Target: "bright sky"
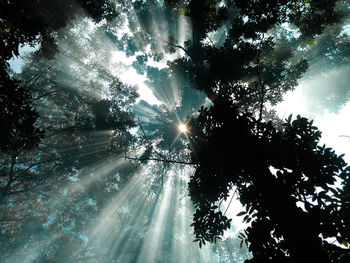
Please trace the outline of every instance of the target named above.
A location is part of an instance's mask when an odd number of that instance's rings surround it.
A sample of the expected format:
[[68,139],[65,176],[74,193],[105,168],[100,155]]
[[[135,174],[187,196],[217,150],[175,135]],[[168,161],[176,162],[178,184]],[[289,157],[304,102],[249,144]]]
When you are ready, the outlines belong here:
[[[24,65],[24,60],[19,57],[13,57],[12,59],[8,61],[12,70],[13,70],[17,73],[19,73],[20,72],[23,65]],[[40,47],[38,46],[32,47],[28,45],[25,45],[19,48],[20,57],[21,56],[23,56],[31,52],[37,51],[36,50]]]
[[[147,77],[143,75],[138,74],[134,68],[133,69],[132,64],[136,59],[137,54],[131,57],[127,57],[125,53],[121,51],[115,51],[112,58],[113,62],[117,64],[121,64],[124,66],[122,70],[116,72],[118,76],[121,81],[127,84],[136,86],[138,88],[138,92],[140,96],[140,99],[147,101],[149,104],[153,104],[160,105],[161,103],[154,95],[152,91],[144,82],[146,81]],[[118,68],[120,67],[115,67]]]
[[277,106],[276,110],[279,116],[285,119],[292,113],[294,118],[299,114],[303,116],[314,120],[314,125],[318,127],[322,132],[321,145],[326,144],[326,146],[334,149],[338,155],[343,153],[345,154],[344,158],[347,163],[350,163],[350,138],[342,136],[350,136],[350,124],[349,120],[350,112],[350,102],[347,103],[337,114],[326,111],[323,113],[317,113],[309,111],[308,100],[305,94],[306,87],[301,85],[297,87],[295,91],[287,93],[283,102]]

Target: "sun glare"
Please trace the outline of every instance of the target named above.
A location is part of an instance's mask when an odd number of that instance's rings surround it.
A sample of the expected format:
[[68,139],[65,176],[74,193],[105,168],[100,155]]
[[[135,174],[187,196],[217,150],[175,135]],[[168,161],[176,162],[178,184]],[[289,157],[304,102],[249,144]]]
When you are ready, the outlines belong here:
[[180,123],[182,124],[179,124],[178,128],[181,133],[187,133],[188,132],[186,124]]

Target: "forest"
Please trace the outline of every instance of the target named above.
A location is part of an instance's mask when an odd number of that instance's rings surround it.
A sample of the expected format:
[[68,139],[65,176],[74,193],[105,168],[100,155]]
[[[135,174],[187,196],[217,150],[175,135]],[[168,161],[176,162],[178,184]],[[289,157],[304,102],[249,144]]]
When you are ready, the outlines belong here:
[[[7,263],[243,263],[350,263],[350,174],[349,157],[324,140],[326,131],[318,128],[320,116],[340,116],[340,111],[345,116],[337,134],[348,154],[350,134],[349,116],[350,84],[350,1],[345,0],[0,0],[0,263]],[[302,101],[295,100],[291,108],[279,110],[288,97],[304,89],[307,107],[314,115],[304,116]]]

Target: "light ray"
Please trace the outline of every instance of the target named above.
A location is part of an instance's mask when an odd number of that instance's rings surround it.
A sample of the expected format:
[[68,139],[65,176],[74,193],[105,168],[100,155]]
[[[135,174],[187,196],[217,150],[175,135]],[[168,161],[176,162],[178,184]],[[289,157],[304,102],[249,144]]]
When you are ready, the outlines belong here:
[[166,213],[169,208],[171,191],[170,190],[170,186],[173,177],[169,176],[166,180],[165,185],[161,192],[160,197],[156,206],[156,209],[151,221],[151,226],[148,232],[145,237],[146,241],[143,245],[138,257],[137,263],[143,263],[143,262],[147,263],[156,262],[159,257],[159,253],[161,245],[161,243],[164,238],[162,234],[164,230],[165,222],[165,217]]
[[[183,263],[193,258],[205,263],[216,262],[210,253],[210,247],[205,247],[200,251],[197,245],[192,242],[192,231],[189,225],[193,209],[192,205],[187,197],[187,186],[188,176],[194,170],[171,168],[164,177],[164,187],[160,182],[161,173],[152,171],[159,164],[151,163],[134,174],[124,186],[116,184],[111,194],[104,189],[95,189],[94,194],[103,194],[105,199],[95,200],[87,193],[89,189],[95,187],[94,183],[101,181],[108,175],[118,177],[118,170],[124,168],[128,163],[122,155],[115,156],[105,155],[98,157],[105,149],[110,141],[110,130],[103,131],[87,132],[79,131],[82,137],[89,135],[94,137],[83,145],[72,145],[68,140],[55,148],[56,153],[63,154],[71,152],[77,152],[74,157],[84,167],[78,172],[73,171],[69,180],[52,199],[51,209],[59,211],[71,208],[77,213],[84,213],[81,203],[91,202],[91,215],[86,211],[86,217],[81,234],[84,238],[76,251],[70,251],[70,254],[98,251],[96,259],[102,259],[106,256],[118,262],[159,262],[165,249],[174,262]],[[145,84],[146,76],[137,74],[135,70],[131,68],[137,54],[129,57],[117,49],[115,44],[89,20],[84,20],[68,31],[66,36],[59,39],[60,54],[56,58],[57,69],[56,74],[57,78],[51,83],[45,83],[48,93],[53,86],[60,88],[60,92],[51,94],[38,102],[39,111],[48,121],[57,123],[55,128],[68,127],[70,116],[66,116],[62,105],[73,103],[65,94],[70,92],[89,105],[93,102],[107,97],[106,88],[108,81],[118,76],[125,82],[138,86],[142,99],[158,106],[164,101],[164,108],[139,103],[134,108],[134,112],[141,117],[143,122],[153,124],[160,124],[165,110],[173,111],[181,105],[181,80],[170,79],[168,86],[150,94],[151,87]],[[56,235],[42,237],[33,248],[28,244],[20,247],[12,257],[12,262],[24,262],[35,261],[30,258],[40,254],[40,250],[49,250],[54,243],[63,236],[58,230]],[[164,45],[170,34],[166,14],[152,17],[152,35],[156,37],[156,52],[164,53]],[[178,28],[177,37],[181,46],[186,39],[189,32],[185,16],[180,16],[178,20]],[[188,140],[189,129],[184,122],[172,144],[184,134]],[[147,47],[141,37],[136,37],[133,43],[142,50],[146,51]],[[178,50],[175,55],[167,55],[161,62],[165,65],[167,59],[172,60],[180,55],[184,55],[182,50]],[[61,224],[58,229],[72,235],[73,226]],[[125,26],[118,38],[125,34],[132,36]],[[140,22],[136,20],[137,28],[141,28]],[[158,185],[160,192],[154,190]],[[176,115],[179,124],[181,119]],[[133,8],[130,2],[128,8]],[[44,77],[40,81],[47,81]],[[138,16],[132,18],[138,20]]]

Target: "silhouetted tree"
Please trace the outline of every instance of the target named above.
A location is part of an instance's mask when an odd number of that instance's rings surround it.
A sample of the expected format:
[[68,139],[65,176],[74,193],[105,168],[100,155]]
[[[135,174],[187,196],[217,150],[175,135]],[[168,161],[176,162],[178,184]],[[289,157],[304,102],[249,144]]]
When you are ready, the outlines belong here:
[[[297,85],[297,81],[309,66],[305,58],[295,57],[295,48],[315,37],[329,25],[339,21],[341,4],[334,1],[226,1],[203,1],[191,0],[185,7],[184,13],[191,19],[193,36],[183,47],[171,42],[173,47],[185,50],[186,57],[171,63],[182,65],[183,73],[192,77],[194,87],[205,92],[212,103],[212,107],[200,109],[198,118],[190,118],[189,146],[192,162],[196,164],[196,171],[189,183],[189,194],[197,209],[194,214],[193,223],[196,241],[201,245],[207,242],[215,242],[230,225],[230,220],[219,210],[218,203],[228,198],[230,189],[236,187],[241,202],[247,209],[238,215],[245,215],[243,221],[252,223],[241,237],[249,242],[249,249],[253,254],[253,258],[245,262],[348,262],[350,254],[348,250],[325,240],[330,237],[336,238],[338,243],[348,247],[349,237],[349,201],[346,193],[350,172],[341,156],[337,156],[330,148],[318,146],[321,133],[310,121],[299,116],[292,122],[291,117],[283,123],[283,128],[278,131],[271,122],[263,122],[265,103],[275,104],[282,99],[283,94]],[[280,29],[284,22],[298,29],[299,36],[288,37]],[[211,39],[211,33],[227,27],[225,39],[221,44]],[[180,1],[166,1],[177,10],[184,4]],[[340,187],[335,186],[335,182],[342,182]]]
[[[0,198],[1,262],[12,262],[17,256],[20,261],[24,254],[23,245],[30,251],[37,251],[38,262],[72,262],[92,260],[98,261],[103,256],[90,246],[87,248],[85,242],[80,236],[93,215],[98,215],[106,202],[112,198],[137,170],[137,166],[124,160],[124,152],[136,140],[129,130],[136,125],[131,110],[138,96],[134,87],[123,84],[112,74],[104,69],[96,67],[97,60],[90,51],[93,49],[92,45],[86,49],[80,48],[74,40],[78,40],[86,25],[84,20],[73,33],[64,35],[70,40],[58,42],[58,48],[67,51],[61,53],[53,60],[49,61],[35,54],[28,58],[21,73],[14,76],[21,81],[5,81],[16,84],[21,92],[16,94],[16,89],[9,85],[4,88],[11,96],[1,104],[3,110],[8,112],[0,118],[17,114],[19,124],[23,124],[24,128],[11,137],[12,121],[16,121],[15,117],[4,124],[8,124],[1,131],[11,130],[2,139],[0,171],[0,180],[1,194]],[[34,106],[37,110],[34,120],[27,127],[20,114],[30,114]],[[95,35],[91,34],[91,41],[102,41],[101,30],[96,30]],[[76,72],[67,75],[66,66],[75,66]],[[34,130],[40,136],[40,140],[31,137],[34,132],[29,127],[41,127]],[[24,104],[19,108],[11,104],[11,98]],[[95,50],[99,58],[106,63],[104,54]],[[66,254],[74,245],[75,253]],[[90,81],[97,75],[101,81]],[[82,62],[88,55],[92,56],[88,61]],[[43,137],[41,130],[46,131]]]
[[[176,255],[169,252],[177,244],[188,244],[188,240],[174,233],[180,223],[177,219],[192,213],[187,205],[185,213],[176,210],[179,195],[184,196],[185,178],[166,177],[171,163],[190,164],[196,169],[188,184],[190,197],[195,207],[193,224],[195,239],[201,246],[221,238],[230,225],[230,220],[220,209],[220,203],[228,198],[233,186],[246,210],[238,214],[250,225],[240,236],[254,256],[245,262],[349,262],[350,223],[349,166],[331,149],[318,145],[321,133],[310,121],[299,116],[281,122],[267,106],[281,102],[284,93],[293,89],[312,61],[327,54],[322,63],[338,61],[346,64],[347,49],[342,38],[334,39],[337,49],[329,50],[321,34],[330,25],[337,26],[347,8],[347,1],[227,0],[155,1],[2,1],[0,7],[1,121],[7,125],[1,128],[1,149],[3,156],[0,165],[0,258],[5,262],[21,259],[23,248],[34,262],[140,262],[146,252],[154,253],[154,257],[162,262],[172,261]],[[130,57],[136,55],[133,67],[148,78],[146,82],[163,105],[155,106],[142,101],[136,105],[137,94],[135,88],[120,82],[112,69],[112,47],[116,47]],[[40,49],[29,58],[21,74],[9,77],[7,60],[18,53],[19,44],[40,44]],[[158,231],[162,236],[154,251],[148,251],[147,238],[158,225],[153,216],[166,189],[171,210],[162,216],[164,220]],[[235,246],[231,258],[221,242],[212,248],[221,255],[212,258],[221,262],[240,262],[249,256],[248,250],[236,251],[238,240],[228,238],[228,246]],[[123,155],[127,150],[149,170],[139,181],[143,184],[128,184],[140,167],[125,160]],[[164,61],[164,52],[183,54],[160,69],[149,65],[149,61]],[[188,36],[188,30],[179,29],[178,20],[181,14],[192,28],[191,38],[181,44],[178,35]],[[125,202],[120,206],[114,204],[119,194],[131,194],[135,201]],[[176,126],[187,117],[189,132],[180,136]],[[139,116],[138,140],[129,130],[136,127],[133,111]],[[185,252],[187,262],[196,262],[196,252]],[[159,159],[164,165],[151,167],[145,161]],[[206,102],[204,94],[211,101],[197,113],[192,111]],[[126,24],[132,32],[118,33],[118,28]],[[318,54],[311,53],[314,44],[322,46]],[[92,17],[94,24],[88,19],[74,20],[79,17]],[[328,242],[326,238],[336,238],[336,244]],[[78,23],[73,27],[67,27],[72,20]],[[167,181],[171,190],[162,188]],[[294,28],[294,32],[287,31],[286,27]],[[153,120],[147,120],[146,115],[151,115]],[[107,222],[116,222],[114,228]],[[266,120],[276,120],[278,124]]]

